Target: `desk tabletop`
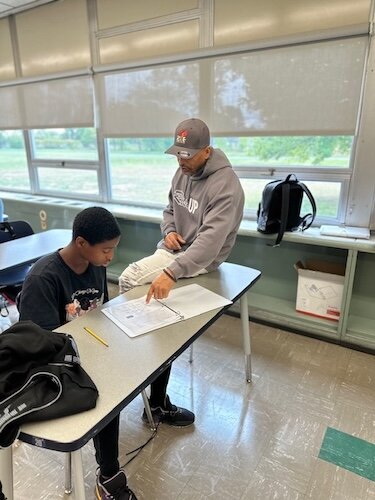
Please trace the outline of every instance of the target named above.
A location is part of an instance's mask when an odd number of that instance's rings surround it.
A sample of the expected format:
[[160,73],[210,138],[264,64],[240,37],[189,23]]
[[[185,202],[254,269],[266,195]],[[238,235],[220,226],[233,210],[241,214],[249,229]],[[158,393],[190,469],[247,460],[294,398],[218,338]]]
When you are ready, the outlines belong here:
[[23,264],[33,263],[41,257],[67,245],[71,241],[72,231],[67,229],[51,229],[45,231],[5,242],[0,244],[0,271],[9,270]]
[[[129,337],[101,312],[99,308],[57,329],[57,331],[71,334],[77,343],[83,367],[97,385],[99,396],[96,408],[83,413],[44,422],[29,423],[22,426],[20,438],[24,441],[44,447],[61,451],[73,451],[79,449],[100,430],[144,389],[175,359],[219,317],[228,307],[213,310],[195,317],[134,338]],[[260,278],[260,271],[235,264],[223,263],[217,271],[193,278],[178,280],[177,287],[196,283],[235,302]],[[119,303],[143,296],[148,291],[148,284],[134,289],[113,299],[105,305]],[[88,327],[108,343],[108,348],[84,331],[84,326]]]

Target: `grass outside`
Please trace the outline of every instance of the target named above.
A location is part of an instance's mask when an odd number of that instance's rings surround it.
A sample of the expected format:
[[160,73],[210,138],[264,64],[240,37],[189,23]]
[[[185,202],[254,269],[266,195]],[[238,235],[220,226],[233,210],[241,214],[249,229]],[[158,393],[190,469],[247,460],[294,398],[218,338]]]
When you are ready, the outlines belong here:
[[[172,156],[161,153],[153,153],[135,154],[111,152],[110,156],[112,187],[112,197],[117,201],[129,203],[156,203],[164,206],[166,203],[171,180],[177,166],[176,159]],[[56,191],[79,194],[94,195],[98,194],[97,177],[95,171],[68,169],[40,168],[39,172],[41,189],[52,192]],[[1,184],[4,188],[18,190],[30,190],[26,156],[23,150],[11,149],[0,149],[0,168]],[[320,216],[336,216],[341,184],[337,183],[309,182],[308,185],[313,193],[317,203]],[[246,198],[245,209],[256,210],[261,197],[262,190],[267,181],[248,179],[241,179]],[[64,161],[71,159],[77,160],[85,158],[83,152],[71,151],[63,151]],[[251,159],[242,154],[230,159],[235,164],[250,164]],[[332,166],[345,166],[344,158],[330,159]],[[43,154],[43,158],[47,158],[51,154],[47,149]],[[307,202],[305,211],[309,210],[309,203]],[[272,166],[272,162],[267,162],[267,166]]]

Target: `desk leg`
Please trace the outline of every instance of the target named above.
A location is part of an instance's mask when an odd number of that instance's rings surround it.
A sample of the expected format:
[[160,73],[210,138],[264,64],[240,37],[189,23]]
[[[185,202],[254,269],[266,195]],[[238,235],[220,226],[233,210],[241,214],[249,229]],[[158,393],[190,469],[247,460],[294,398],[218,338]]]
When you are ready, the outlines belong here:
[[7,500],[13,500],[13,457],[12,446],[8,447],[0,450],[0,477],[2,484],[3,492]]
[[72,453],[69,452],[65,453],[65,465],[64,469],[65,473],[65,487],[64,485],[65,494],[70,495],[72,492],[72,481],[71,464],[72,460],[71,459],[71,454]]
[[246,378],[247,382],[251,383],[252,379],[251,362],[251,345],[250,338],[249,319],[248,308],[247,295],[246,293],[241,296],[240,301],[240,310],[242,327],[243,337],[243,345],[245,354],[246,370]]
[[78,450],[73,452],[72,451],[71,456],[73,473],[74,487],[75,496],[73,497],[77,500],[85,500],[85,491],[83,471],[81,449]]

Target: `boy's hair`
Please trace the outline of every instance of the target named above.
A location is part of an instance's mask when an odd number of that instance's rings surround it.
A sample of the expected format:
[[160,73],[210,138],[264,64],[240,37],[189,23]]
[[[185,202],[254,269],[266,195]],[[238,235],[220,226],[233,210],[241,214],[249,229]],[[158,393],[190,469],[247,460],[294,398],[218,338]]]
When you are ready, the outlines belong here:
[[104,208],[100,207],[89,207],[78,213],[73,222],[73,240],[80,236],[86,240],[91,245],[93,245],[114,239],[120,236],[121,232],[118,223],[112,214]]

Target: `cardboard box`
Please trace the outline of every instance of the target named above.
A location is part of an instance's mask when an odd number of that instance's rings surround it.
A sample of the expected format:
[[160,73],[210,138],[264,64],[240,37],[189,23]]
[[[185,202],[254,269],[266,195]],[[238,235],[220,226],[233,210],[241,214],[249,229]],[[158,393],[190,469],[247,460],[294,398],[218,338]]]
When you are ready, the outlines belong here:
[[344,284],[345,265],[321,261],[314,261],[310,260],[303,264],[300,260],[294,266],[298,273],[298,282],[296,304],[296,311],[319,317],[338,321],[340,316],[341,307]]

